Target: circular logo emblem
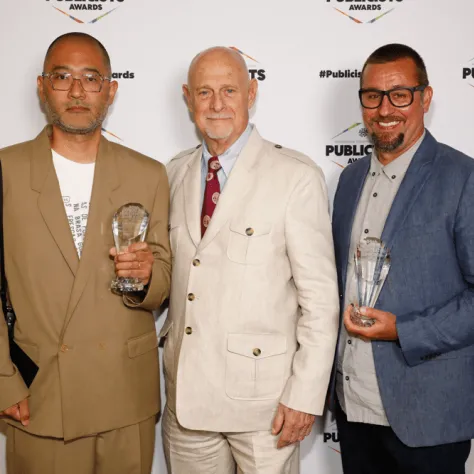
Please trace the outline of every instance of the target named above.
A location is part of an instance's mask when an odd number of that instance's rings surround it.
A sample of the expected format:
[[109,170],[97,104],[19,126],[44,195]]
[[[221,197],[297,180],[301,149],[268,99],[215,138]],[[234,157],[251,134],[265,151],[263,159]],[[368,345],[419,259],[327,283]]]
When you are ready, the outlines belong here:
[[212,196],[212,200],[214,204],[217,204],[220,194],[219,192],[214,192]]
[[210,222],[211,218],[209,216],[205,215],[203,218],[203,223],[204,227],[206,227],[207,228]]

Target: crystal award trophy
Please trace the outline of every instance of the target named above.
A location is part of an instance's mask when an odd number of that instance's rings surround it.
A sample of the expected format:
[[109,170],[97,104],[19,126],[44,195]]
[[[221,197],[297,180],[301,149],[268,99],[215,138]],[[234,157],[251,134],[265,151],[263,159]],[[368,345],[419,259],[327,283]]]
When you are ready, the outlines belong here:
[[[126,250],[129,245],[136,242],[142,242],[144,241],[149,221],[149,215],[145,208],[140,204],[136,203],[127,203],[119,208],[113,217],[112,226],[115,246],[118,253]],[[144,286],[141,280],[137,278],[127,277],[116,277],[111,284],[111,289],[116,292],[126,293],[131,292],[142,291]]]
[[354,263],[357,293],[357,302],[353,307],[351,313],[351,319],[354,324],[365,327],[370,327],[376,321],[361,314],[359,308],[363,306],[373,308],[376,302],[388,273],[390,266],[390,253],[388,249],[380,239],[369,237],[358,244],[354,255]]

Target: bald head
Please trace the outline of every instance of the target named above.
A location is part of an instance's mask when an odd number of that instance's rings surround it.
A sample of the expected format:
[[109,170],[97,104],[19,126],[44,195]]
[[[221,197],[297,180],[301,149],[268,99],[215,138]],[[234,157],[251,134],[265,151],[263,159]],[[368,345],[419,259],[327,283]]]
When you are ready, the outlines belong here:
[[183,91],[187,101],[189,110],[193,115],[196,125],[203,136],[209,150],[214,155],[220,155],[232,145],[241,135],[245,130],[249,121],[249,111],[255,102],[258,86],[256,79],[250,80],[246,64],[240,53],[230,48],[222,47],[213,47],[198,54],[191,62],[188,74],[188,84],[183,85]]
[[207,68],[209,64],[216,63],[227,64],[234,70],[236,74],[240,75],[240,80],[245,84],[250,84],[247,67],[245,61],[240,53],[230,48],[221,46],[217,46],[215,47],[209,48],[197,54],[191,62],[188,72],[188,86],[192,83],[197,71]]
[[52,42],[47,51],[44,60],[43,71],[47,70],[49,65],[49,61],[53,53],[55,48],[67,42],[81,44],[87,43],[85,44],[91,45],[99,51],[103,57],[105,74],[110,77],[111,73],[111,64],[110,57],[106,49],[102,43],[94,37],[88,34],[80,32],[69,32],[58,37]]

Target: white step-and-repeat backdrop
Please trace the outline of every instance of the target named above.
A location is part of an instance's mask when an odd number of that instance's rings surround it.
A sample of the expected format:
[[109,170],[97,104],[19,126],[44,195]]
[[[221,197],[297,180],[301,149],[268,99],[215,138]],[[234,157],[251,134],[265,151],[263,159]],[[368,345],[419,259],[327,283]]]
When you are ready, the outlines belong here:
[[[376,47],[391,42],[403,42],[413,47],[425,58],[435,96],[426,124],[438,139],[474,156],[473,119],[471,112],[474,102],[474,0],[240,0],[231,2],[223,0],[0,0],[0,148],[32,138],[42,129],[45,121],[40,109],[36,91],[36,76],[41,73],[44,53],[54,38],[68,31],[88,32],[102,41],[111,55],[114,76],[120,83],[118,96],[103,129],[105,136],[165,163],[180,150],[196,145],[198,140],[181,92],[189,62],[197,52],[214,45],[230,46],[239,50],[247,62],[250,75],[259,79],[260,93],[252,118],[265,138],[310,155],[324,171],[332,199],[341,169],[371,150],[361,118],[357,95],[359,74],[364,60]],[[302,474],[341,474],[337,427],[327,416],[302,445]],[[161,434],[158,426],[154,474],[166,472],[161,447]],[[4,471],[4,438],[0,436],[0,472]]]

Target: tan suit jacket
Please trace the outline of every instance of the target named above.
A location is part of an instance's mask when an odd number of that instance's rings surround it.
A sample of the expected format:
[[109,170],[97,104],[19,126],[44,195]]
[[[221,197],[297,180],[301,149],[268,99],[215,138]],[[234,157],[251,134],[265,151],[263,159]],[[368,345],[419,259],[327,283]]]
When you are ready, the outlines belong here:
[[167,402],[182,426],[190,429],[226,432],[268,430],[279,401],[294,409],[314,414],[322,414],[334,354],[338,323],[338,294],[333,245],[325,184],[321,170],[306,156],[263,140],[255,128],[231,171],[209,226],[202,240],[200,235],[201,147],[179,154],[168,164],[171,192],[170,233],[173,261],[172,284],[169,315],[160,335],[167,335],[164,352],[164,366],[167,390]]
[[[170,257],[168,234],[169,187],[165,170],[162,164],[124,147],[101,139],[95,170],[89,215],[82,256],[79,260],[68,223],[52,158],[47,127],[35,140],[10,147],[0,151],[4,180],[4,224],[6,271],[11,299],[16,312],[15,341],[40,365],[38,375],[28,391],[9,358],[6,326],[0,313],[0,409],[5,409],[29,395],[31,418],[27,431],[38,435],[70,439],[114,429],[139,422],[159,412],[159,372],[153,311],[169,295]],[[114,263],[109,257],[109,249],[113,247],[112,218],[116,210],[127,202],[141,202],[150,213],[150,224],[146,239],[155,254],[152,278],[145,300],[124,299],[111,293],[109,286],[114,276]]]

